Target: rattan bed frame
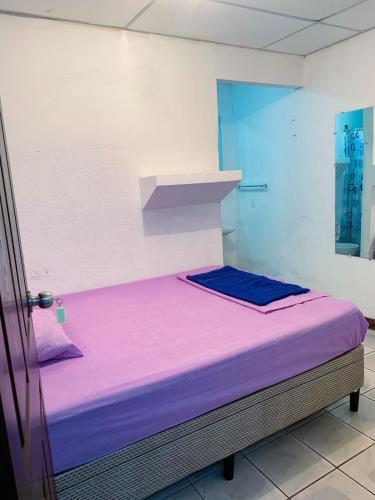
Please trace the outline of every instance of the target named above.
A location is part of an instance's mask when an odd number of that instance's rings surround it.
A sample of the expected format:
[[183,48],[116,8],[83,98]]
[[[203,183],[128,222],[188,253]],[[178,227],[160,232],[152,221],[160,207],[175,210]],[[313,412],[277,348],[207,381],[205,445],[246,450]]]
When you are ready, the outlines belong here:
[[143,440],[104,457],[55,476],[57,494],[58,500],[135,500],[142,499],[195,472],[222,459],[227,459],[227,477],[230,478],[232,461],[230,457],[236,452],[308,416],[347,395],[351,393],[351,409],[356,411],[358,407],[359,390],[364,381],[364,355],[362,345],[320,366],[238,400]]

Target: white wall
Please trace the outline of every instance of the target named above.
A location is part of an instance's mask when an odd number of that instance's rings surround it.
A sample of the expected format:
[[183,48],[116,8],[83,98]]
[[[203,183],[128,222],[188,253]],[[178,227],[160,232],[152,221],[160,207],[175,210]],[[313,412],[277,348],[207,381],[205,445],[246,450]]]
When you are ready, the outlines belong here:
[[[220,170],[231,170],[242,169],[242,165],[238,162],[236,145],[237,141],[236,126],[236,120],[234,115],[233,102],[233,84],[226,82],[219,82],[217,87],[218,99],[218,111],[220,123],[219,136],[219,140]],[[229,234],[223,236],[223,250],[224,264],[234,266],[238,266],[238,245],[237,238],[238,234],[237,213],[237,196],[238,192],[236,188],[227,195],[221,203],[221,221],[223,226],[229,226],[236,229]]]
[[[274,104],[267,110],[261,110],[258,115],[246,117],[242,126],[253,127],[252,133],[251,151],[248,156],[255,159],[250,170],[254,180],[267,181],[270,185],[269,193],[243,193],[249,200],[239,204],[242,211],[237,217],[237,224],[242,223],[242,239],[248,239],[242,242],[248,249],[239,265],[260,273],[282,276],[286,279],[354,301],[367,316],[375,318],[375,261],[335,254],[335,115],[340,112],[369,107],[375,105],[375,66],[372,62],[375,43],[375,31],[365,34],[307,57],[304,61],[304,87]],[[237,235],[237,249],[241,246],[239,233]],[[261,147],[261,141],[267,142],[268,147]]]
[[203,206],[141,214],[138,177],[155,173],[212,171],[218,169],[216,79],[301,85],[303,58],[229,47],[75,24],[0,15],[0,87],[28,277],[30,288],[35,291],[44,288],[60,293],[96,287],[168,273],[222,261],[222,247],[218,206]]
[[299,159],[289,180],[293,205],[290,212],[290,223],[281,247],[282,259],[281,272],[288,278],[294,279],[298,278],[313,287],[327,291],[337,296],[350,299],[357,303],[367,316],[375,318],[375,261],[344,256],[335,254],[335,172],[334,168],[335,154],[335,142],[334,138],[335,116],[339,112],[368,107],[375,104],[375,68],[374,61],[375,32],[372,31],[307,57],[305,61],[304,89],[299,94],[298,112],[297,119],[302,125],[298,131]]

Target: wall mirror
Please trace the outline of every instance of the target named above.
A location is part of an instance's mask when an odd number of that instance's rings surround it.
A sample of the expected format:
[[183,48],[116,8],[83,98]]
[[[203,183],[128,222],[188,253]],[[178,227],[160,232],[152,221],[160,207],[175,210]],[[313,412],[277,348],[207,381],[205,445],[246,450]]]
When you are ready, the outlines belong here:
[[337,254],[373,259],[375,258],[375,169],[373,157],[373,115],[374,107],[339,113],[336,117],[335,140],[336,138],[335,159],[336,200],[335,205],[335,248]]

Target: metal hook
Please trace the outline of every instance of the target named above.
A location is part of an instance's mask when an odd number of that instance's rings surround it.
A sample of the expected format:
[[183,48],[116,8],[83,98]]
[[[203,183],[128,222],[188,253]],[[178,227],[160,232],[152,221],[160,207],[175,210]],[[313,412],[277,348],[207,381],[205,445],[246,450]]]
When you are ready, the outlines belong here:
[[58,297],[56,298],[55,299],[55,300],[57,304],[58,308],[59,307],[63,304],[63,299],[62,299]]

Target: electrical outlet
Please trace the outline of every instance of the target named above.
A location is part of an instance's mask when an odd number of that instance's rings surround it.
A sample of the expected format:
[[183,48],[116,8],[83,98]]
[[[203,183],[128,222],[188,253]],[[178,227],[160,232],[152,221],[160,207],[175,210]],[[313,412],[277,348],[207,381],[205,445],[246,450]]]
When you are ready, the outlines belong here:
[[50,276],[50,270],[47,268],[38,268],[40,269],[35,269],[30,272],[29,275],[29,279],[42,279],[47,277]]

